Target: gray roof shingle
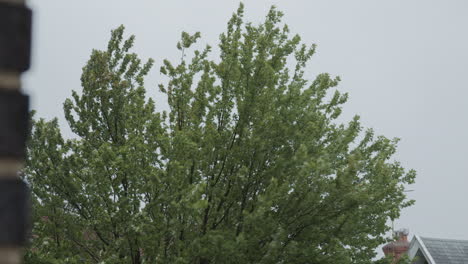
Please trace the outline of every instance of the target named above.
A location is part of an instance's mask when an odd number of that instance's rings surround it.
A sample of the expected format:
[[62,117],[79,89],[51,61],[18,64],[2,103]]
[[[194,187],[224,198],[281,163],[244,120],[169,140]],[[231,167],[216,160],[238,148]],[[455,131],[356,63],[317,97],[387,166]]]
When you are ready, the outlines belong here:
[[468,240],[441,239],[437,238],[433,238],[421,237],[422,240],[432,257],[437,264],[468,264]]

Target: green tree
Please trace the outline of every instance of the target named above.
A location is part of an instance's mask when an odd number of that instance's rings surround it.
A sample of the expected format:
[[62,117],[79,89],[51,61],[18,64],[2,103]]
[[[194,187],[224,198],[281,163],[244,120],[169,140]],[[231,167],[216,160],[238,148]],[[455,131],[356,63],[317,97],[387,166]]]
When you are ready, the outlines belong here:
[[410,264],[414,263],[417,259],[418,258],[410,259],[407,254],[404,254],[397,260],[396,261],[392,255],[387,256],[374,262],[374,264]]
[[175,64],[165,60],[160,70],[169,80],[159,86],[169,105],[169,111],[156,112],[154,100],[146,97],[143,79],[153,64],[151,60],[144,63],[130,50],[135,37],[123,38],[123,26],[113,31],[107,50],[101,51],[94,50],[82,73],[82,93],[75,92],[64,103],[65,116],[76,138],[64,140],[56,121],[34,120],[28,149],[29,156],[24,173],[33,190],[35,214],[32,245],[26,256],[28,263],[336,263],[372,263],[375,248],[384,242],[388,219],[398,217],[400,210],[410,205],[403,192],[405,184],[412,183],[415,176],[414,171],[406,171],[392,159],[397,142],[363,129],[357,116],[345,125],[336,121],[348,96],[334,89],[340,80],[321,73],[312,81],[307,80],[304,70],[316,47],[302,44],[299,36],[290,34],[287,26],[281,24],[282,13],[272,7],[263,23],[257,26],[243,22],[243,4],[237,11],[228,22],[227,31],[220,36],[219,59],[210,59],[210,46],[187,54],[200,35],[183,33],[177,47],[182,55],[181,61]]

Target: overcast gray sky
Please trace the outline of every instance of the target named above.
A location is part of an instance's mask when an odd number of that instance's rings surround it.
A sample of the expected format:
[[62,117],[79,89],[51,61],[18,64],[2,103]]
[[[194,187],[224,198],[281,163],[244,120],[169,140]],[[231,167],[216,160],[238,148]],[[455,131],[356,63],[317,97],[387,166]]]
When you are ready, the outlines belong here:
[[[318,50],[310,65],[310,80],[322,71],[341,76],[340,90],[349,92],[350,99],[344,110],[344,118],[348,119],[355,114],[360,114],[364,126],[374,128],[377,133],[402,139],[396,157],[405,167],[417,169],[417,183],[411,187],[410,197],[416,199],[416,205],[404,211],[395,226],[409,228],[412,234],[446,238],[468,239],[468,197],[467,184],[468,158],[466,154],[468,147],[468,38],[466,28],[468,24],[468,1],[458,0],[386,0],[290,0],[286,1],[246,0],[246,19],[259,23],[273,4],[286,13],[284,19],[293,33],[299,33],[305,42],[318,44]],[[143,58],[153,57],[157,62],[147,81],[146,87],[150,94],[155,94],[157,84],[161,79],[158,69],[163,58],[175,59],[180,56],[175,46],[182,31],[201,31],[204,43],[217,44],[217,39],[239,2],[231,0],[146,0],[98,0],[63,1],[55,0],[29,0],[34,12],[34,32],[33,67],[23,78],[25,89],[32,97],[32,107],[37,110],[39,116],[49,118],[58,116],[65,128],[62,105],[65,98],[70,97],[72,89],[79,90],[81,69],[88,59],[92,49],[104,49],[112,29],[124,23],[127,34],[136,34],[135,51]]]

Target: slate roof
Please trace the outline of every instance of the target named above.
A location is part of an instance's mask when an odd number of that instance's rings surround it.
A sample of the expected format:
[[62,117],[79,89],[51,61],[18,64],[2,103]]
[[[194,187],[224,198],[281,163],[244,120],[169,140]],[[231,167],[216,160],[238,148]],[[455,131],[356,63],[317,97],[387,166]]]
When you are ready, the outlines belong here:
[[427,250],[436,264],[468,264],[468,240],[462,240],[446,239],[434,238],[420,237],[424,244]]

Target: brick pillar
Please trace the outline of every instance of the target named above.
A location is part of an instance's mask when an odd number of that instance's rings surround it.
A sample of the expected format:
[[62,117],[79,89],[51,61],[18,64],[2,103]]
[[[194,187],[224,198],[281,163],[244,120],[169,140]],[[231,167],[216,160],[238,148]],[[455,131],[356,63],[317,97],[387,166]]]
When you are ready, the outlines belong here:
[[400,259],[402,255],[407,253],[409,249],[408,234],[408,230],[402,229],[403,230],[396,231],[395,234],[397,238],[398,239],[387,244],[382,248],[385,255],[386,256],[393,256],[393,263],[395,263]]

